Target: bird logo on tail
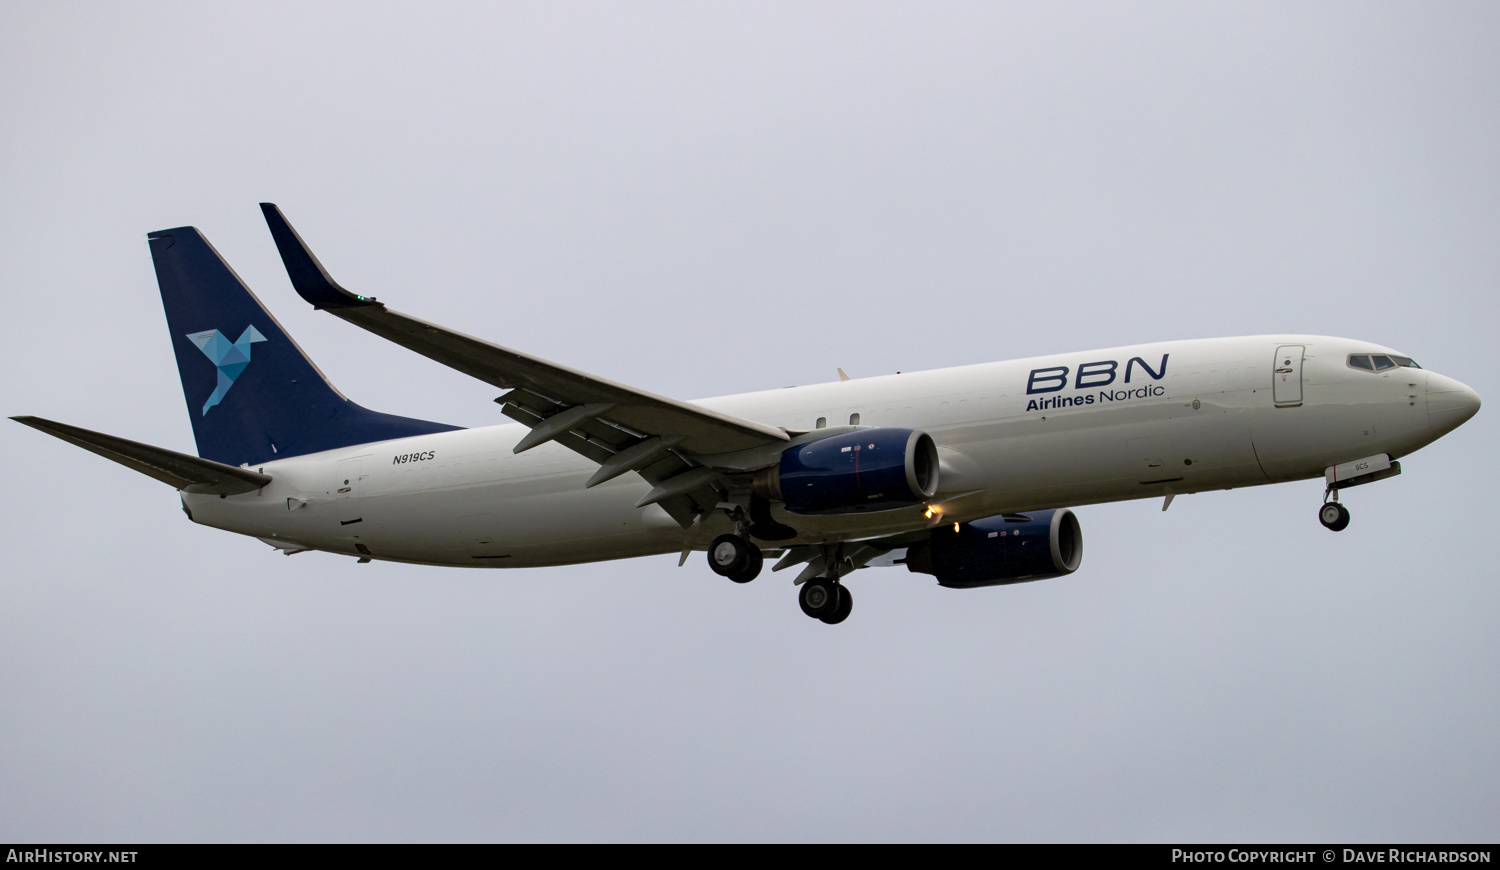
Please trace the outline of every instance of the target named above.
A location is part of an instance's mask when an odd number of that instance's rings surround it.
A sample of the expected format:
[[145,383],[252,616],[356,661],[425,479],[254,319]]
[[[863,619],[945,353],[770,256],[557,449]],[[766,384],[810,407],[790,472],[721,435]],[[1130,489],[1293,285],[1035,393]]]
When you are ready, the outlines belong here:
[[205,416],[210,408],[219,404],[235,381],[250,363],[253,343],[267,341],[252,325],[247,325],[238,340],[231,343],[217,329],[186,335],[217,367],[217,386],[201,410]]

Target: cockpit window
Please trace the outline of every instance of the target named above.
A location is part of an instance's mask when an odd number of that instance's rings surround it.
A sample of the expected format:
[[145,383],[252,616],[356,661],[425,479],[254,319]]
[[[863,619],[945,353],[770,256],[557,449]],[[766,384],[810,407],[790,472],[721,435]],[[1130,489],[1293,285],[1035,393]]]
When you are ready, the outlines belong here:
[[1348,358],[1348,365],[1359,370],[1375,372],[1384,371],[1397,367],[1421,368],[1412,358],[1395,355],[1381,354],[1351,354]]

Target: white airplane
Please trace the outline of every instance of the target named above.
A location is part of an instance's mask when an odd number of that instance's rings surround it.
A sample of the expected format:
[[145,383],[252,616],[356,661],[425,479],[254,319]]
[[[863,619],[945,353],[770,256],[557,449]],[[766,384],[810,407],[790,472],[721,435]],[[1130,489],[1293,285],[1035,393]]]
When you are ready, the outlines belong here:
[[767,554],[780,557],[773,571],[800,565],[798,599],[805,614],[833,625],[853,608],[845,578],[859,568],[900,565],[960,589],[1036,580],[1073,573],[1083,557],[1080,525],[1067,506],[1161,497],[1164,511],[1177,494],[1325,477],[1319,519],[1336,532],[1350,522],[1340,491],[1401,473],[1400,459],[1458,427],[1477,412],[1481,399],[1461,382],[1420,368],[1409,356],[1370,342],[1313,335],[1278,335],[1167,342],[852,380],[688,402],[657,396],[410,317],[338,286],[273,204],[261,205],[293,285],[307,303],[507,392],[495,400],[514,424],[470,429],[372,412],[339,395],[195,227],[151,232],[149,241],[198,449],[195,457],[35,417],[12,418],[175,486],[191,521],[260,539],[289,555],[311,550],[418,564],[477,567],[548,566],[702,550],[714,572],[740,584],[756,578]]

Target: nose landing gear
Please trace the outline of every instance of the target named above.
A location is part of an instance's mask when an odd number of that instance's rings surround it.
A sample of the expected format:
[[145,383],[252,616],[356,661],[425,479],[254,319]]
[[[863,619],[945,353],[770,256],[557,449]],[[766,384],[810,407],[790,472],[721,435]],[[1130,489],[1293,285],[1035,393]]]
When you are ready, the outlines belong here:
[[1342,531],[1350,524],[1350,512],[1339,503],[1339,493],[1342,489],[1363,485],[1396,476],[1402,473],[1400,462],[1391,458],[1389,454],[1383,453],[1325,468],[1324,476],[1327,483],[1324,498],[1324,503],[1319,512],[1320,522],[1331,531]]
[[1344,530],[1350,523],[1350,512],[1338,502],[1334,501],[1325,503],[1319,510],[1319,521],[1327,528],[1335,532]]
[[1336,532],[1344,530],[1350,524],[1350,512],[1338,502],[1338,488],[1331,479],[1325,491],[1324,503],[1319,510],[1319,520],[1325,528]]

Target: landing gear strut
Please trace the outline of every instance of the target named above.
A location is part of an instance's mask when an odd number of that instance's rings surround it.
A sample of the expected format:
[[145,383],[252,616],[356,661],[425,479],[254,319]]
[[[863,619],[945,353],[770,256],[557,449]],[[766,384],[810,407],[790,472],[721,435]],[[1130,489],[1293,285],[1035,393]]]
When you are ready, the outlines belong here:
[[733,534],[724,534],[715,539],[709,548],[708,558],[711,569],[720,576],[724,576],[737,583],[748,583],[757,577],[763,567],[763,556],[760,549],[741,536]]

